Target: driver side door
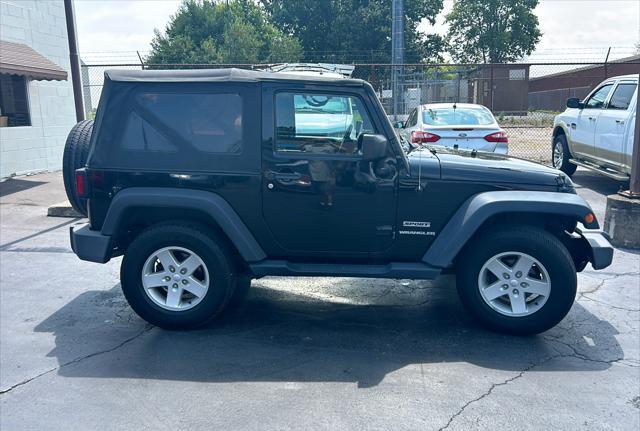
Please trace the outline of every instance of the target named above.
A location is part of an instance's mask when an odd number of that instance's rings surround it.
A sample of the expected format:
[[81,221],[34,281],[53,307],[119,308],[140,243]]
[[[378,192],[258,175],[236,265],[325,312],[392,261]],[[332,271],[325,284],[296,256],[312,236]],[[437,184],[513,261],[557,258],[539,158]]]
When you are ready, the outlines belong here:
[[381,129],[367,110],[362,94],[298,89],[281,89],[266,97],[273,104],[272,117],[263,120],[263,167],[262,208],[264,219],[280,246],[294,255],[326,259],[345,256],[367,258],[369,253],[382,251],[390,247],[394,239],[394,227],[396,202],[395,189],[396,179],[395,166],[387,160],[368,162],[363,159],[361,144],[363,134],[377,133]]
[[596,156],[594,143],[597,121],[613,87],[613,83],[611,82],[601,86],[590,95],[584,102],[584,108],[578,111],[577,118],[570,125],[570,136],[572,144],[572,152],[592,158]]

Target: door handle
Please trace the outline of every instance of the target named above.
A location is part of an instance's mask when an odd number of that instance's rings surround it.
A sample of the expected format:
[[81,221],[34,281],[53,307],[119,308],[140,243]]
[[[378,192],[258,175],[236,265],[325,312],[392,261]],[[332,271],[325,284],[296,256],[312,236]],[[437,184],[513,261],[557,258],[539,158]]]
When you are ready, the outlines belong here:
[[595,117],[589,116],[588,119],[592,121],[595,120]]
[[616,119],[616,121],[615,119],[616,123],[620,124],[624,124],[624,120]]

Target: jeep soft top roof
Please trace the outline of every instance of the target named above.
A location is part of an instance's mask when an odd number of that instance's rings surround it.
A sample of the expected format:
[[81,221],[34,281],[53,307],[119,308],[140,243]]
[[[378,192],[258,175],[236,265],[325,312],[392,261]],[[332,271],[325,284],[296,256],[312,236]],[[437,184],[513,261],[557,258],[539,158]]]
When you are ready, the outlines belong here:
[[219,69],[157,70],[132,70],[114,69],[105,71],[105,78],[111,81],[122,82],[250,82],[273,81],[320,82],[328,84],[335,84],[351,86],[363,86],[365,81],[357,79],[331,77],[298,75],[294,73],[269,72],[232,68]]

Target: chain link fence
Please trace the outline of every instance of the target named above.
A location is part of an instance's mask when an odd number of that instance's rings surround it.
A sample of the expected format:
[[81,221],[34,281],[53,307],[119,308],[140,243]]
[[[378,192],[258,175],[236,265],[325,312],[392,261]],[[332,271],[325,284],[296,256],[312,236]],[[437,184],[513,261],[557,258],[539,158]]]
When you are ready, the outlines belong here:
[[[509,154],[541,163],[550,163],[552,130],[554,117],[565,109],[566,99],[570,97],[583,98],[603,80],[613,76],[635,73],[640,69],[640,55],[607,63],[532,63],[494,64],[409,64],[401,65],[379,64],[354,64],[351,77],[366,80],[372,85],[392,121],[403,121],[418,105],[430,103],[472,103],[484,105],[492,111],[498,122],[509,136]],[[101,93],[105,69],[160,69],[237,67],[251,69],[263,69],[271,65],[209,65],[199,64],[177,65],[146,65],[129,63],[125,64],[82,64],[82,77],[86,112],[89,119],[94,115]]]

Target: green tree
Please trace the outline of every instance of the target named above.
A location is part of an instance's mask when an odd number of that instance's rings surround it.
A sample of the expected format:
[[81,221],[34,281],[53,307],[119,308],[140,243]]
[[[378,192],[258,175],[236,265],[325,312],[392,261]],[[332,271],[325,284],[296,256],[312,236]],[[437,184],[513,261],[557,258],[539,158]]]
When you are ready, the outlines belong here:
[[[391,27],[392,21],[391,0],[327,0],[307,1],[285,0],[261,0],[273,23],[287,34],[295,36],[301,43],[304,51],[303,60],[308,61],[341,62],[391,62]],[[442,0],[405,0],[405,62],[420,62],[430,60],[440,60],[444,45],[441,38],[436,35],[427,35],[417,31],[418,24],[424,20],[434,24],[435,18],[442,8]]]
[[186,0],[180,7],[176,14],[172,16],[163,33],[156,29],[151,45],[151,51],[145,62],[150,64],[211,63],[238,63],[283,62],[297,61],[301,57],[302,50],[298,40],[282,32],[270,22],[264,9],[253,0],[232,0],[228,2],[217,2],[213,0]]
[[464,62],[502,63],[518,60],[531,53],[542,35],[538,27],[538,19],[532,10],[538,5],[538,0],[455,0],[451,11],[446,17],[446,21],[449,25],[448,38],[449,51],[454,60]]

